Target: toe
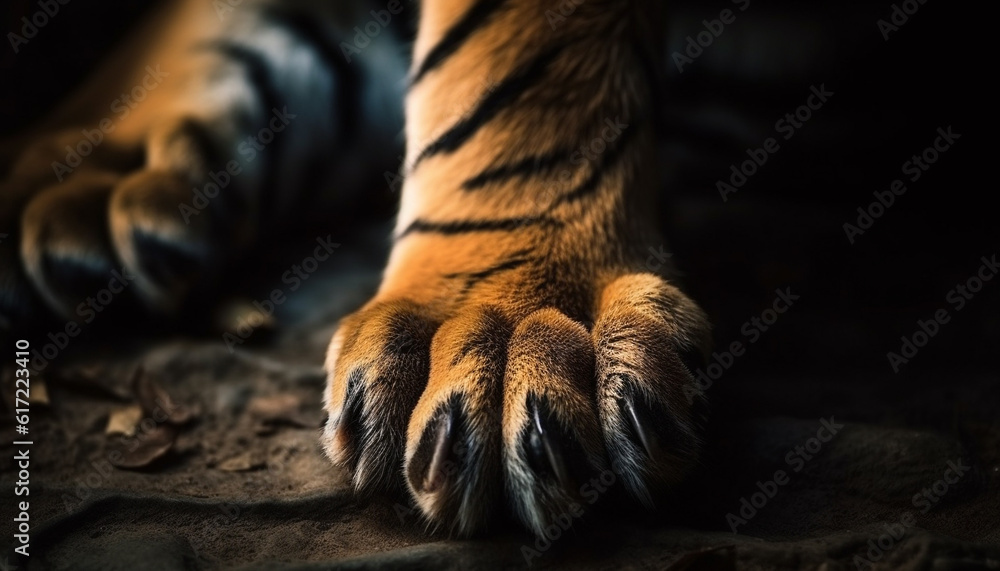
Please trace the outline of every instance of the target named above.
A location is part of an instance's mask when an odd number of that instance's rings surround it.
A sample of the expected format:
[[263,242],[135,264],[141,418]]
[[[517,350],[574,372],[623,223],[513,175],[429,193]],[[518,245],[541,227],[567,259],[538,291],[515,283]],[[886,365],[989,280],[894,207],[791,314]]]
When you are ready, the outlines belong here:
[[605,465],[597,414],[592,398],[594,387],[594,355],[591,341],[584,327],[555,310],[545,309],[534,312],[519,324],[511,339],[504,387],[503,424],[504,461],[508,499],[520,520],[537,534],[543,534],[546,526],[566,514],[579,512],[584,483],[602,471]]
[[335,463],[351,470],[355,489],[362,492],[397,489],[403,484],[401,467],[406,439],[407,420],[428,380],[430,343],[438,322],[416,305],[406,301],[376,303],[346,319],[334,337],[327,359],[329,386],[326,396],[326,406],[329,416],[322,439],[328,455]]
[[667,282],[647,273],[620,278],[609,285],[603,293],[594,329],[592,333],[596,349],[596,371],[599,414],[609,457],[631,494],[643,503],[652,506],[655,497],[681,481],[697,457],[699,428],[702,420],[699,407],[703,399],[702,394],[693,391],[688,361],[698,360],[708,342],[708,323],[697,306]]
[[76,307],[86,298],[107,285],[117,262],[109,239],[107,227],[107,205],[111,190],[117,179],[115,174],[86,172],[41,192],[32,198],[25,208],[21,220],[20,255],[26,274],[49,307],[66,319],[74,319]]
[[511,326],[498,310],[487,307],[467,309],[443,324],[436,334],[432,344],[429,382],[410,419],[406,462],[407,482],[412,495],[428,521],[435,525],[448,525],[451,532],[466,535],[482,530],[491,519],[501,497],[500,443],[501,395],[507,347]]
[[152,311],[169,312],[177,310],[195,287],[212,282],[212,271],[221,265],[224,240],[217,225],[212,224],[211,213],[183,209],[191,199],[190,184],[178,175],[167,172],[143,170],[128,177],[116,187],[109,207],[109,219],[113,243],[126,268],[136,276],[136,292]]

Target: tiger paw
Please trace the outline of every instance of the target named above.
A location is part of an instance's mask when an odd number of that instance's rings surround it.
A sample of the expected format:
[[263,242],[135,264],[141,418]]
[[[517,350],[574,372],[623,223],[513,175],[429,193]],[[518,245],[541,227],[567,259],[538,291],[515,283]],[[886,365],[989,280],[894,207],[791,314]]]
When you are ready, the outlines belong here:
[[[563,514],[574,514],[594,500],[590,482],[612,468],[628,494],[639,504],[652,505],[682,479],[698,455],[702,397],[691,376],[691,365],[702,360],[710,332],[703,312],[673,285],[657,275],[627,271],[575,272],[594,279],[568,279],[572,271],[554,281],[546,257],[523,253],[478,270],[441,272],[437,280],[428,275],[425,263],[409,267],[416,273],[403,280],[391,268],[379,296],[343,321],[331,344],[327,361],[329,383],[325,398],[329,417],[322,440],[329,458],[350,471],[355,490],[367,492],[405,488],[430,524],[464,536],[484,529],[505,509],[538,535]],[[395,291],[396,284],[406,283],[410,291]]]

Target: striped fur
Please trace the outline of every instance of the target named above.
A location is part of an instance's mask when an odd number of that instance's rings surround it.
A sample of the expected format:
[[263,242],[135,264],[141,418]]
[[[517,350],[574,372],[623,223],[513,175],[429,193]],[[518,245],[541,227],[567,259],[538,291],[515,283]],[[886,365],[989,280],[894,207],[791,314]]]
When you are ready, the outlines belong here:
[[[511,512],[536,534],[587,501],[587,482],[609,468],[617,471],[629,495],[650,506],[680,481],[697,456],[700,394],[691,390],[687,362],[700,360],[708,344],[708,325],[699,308],[666,280],[643,267],[646,249],[662,243],[647,217],[649,192],[657,181],[651,153],[655,79],[648,73],[658,45],[656,3],[622,0],[583,3],[554,30],[544,12],[550,7],[534,0],[427,0],[423,5],[406,100],[406,176],[393,250],[380,288],[372,302],[342,323],[328,354],[330,420],[323,441],[332,460],[353,470],[358,490],[406,485],[429,522],[466,536],[486,528],[499,512]],[[604,149],[583,161],[577,149],[597,139]],[[388,370],[370,365],[404,359],[413,364]],[[389,412],[400,403],[413,412],[408,416]],[[396,328],[405,323],[423,333],[416,336]],[[371,419],[371,424],[345,421],[345,417]]]

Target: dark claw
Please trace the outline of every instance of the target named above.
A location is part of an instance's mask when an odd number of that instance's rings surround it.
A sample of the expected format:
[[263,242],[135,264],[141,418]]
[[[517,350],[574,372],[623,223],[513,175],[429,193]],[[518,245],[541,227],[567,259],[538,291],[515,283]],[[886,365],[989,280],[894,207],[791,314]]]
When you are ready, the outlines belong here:
[[653,420],[654,415],[643,399],[637,399],[633,397],[626,397],[618,400],[620,412],[628,428],[627,434],[634,443],[646,452],[647,457],[653,460],[657,460],[662,450],[661,445],[662,439],[655,429],[656,425]]
[[567,491],[576,489],[578,482],[585,481],[586,475],[590,470],[582,447],[575,437],[565,429],[551,410],[546,400],[532,395],[528,397],[527,408],[529,419],[523,438],[523,444],[529,466],[538,476],[555,480]]
[[444,481],[444,466],[451,442],[452,430],[452,419],[451,415],[445,415],[438,423],[436,442],[432,459],[423,483],[423,489],[428,492],[436,491]]
[[670,456],[691,454],[697,448],[697,442],[693,435],[682,427],[679,420],[666,406],[659,404],[651,404],[643,397],[634,393],[618,399],[619,411],[627,428],[626,434],[647,456],[652,462],[659,462],[669,454]]
[[463,420],[461,402],[453,398],[447,405],[442,406],[424,431],[408,470],[408,478],[414,490],[429,493],[439,491],[452,473],[460,459],[455,457],[458,452],[455,445],[463,431]]

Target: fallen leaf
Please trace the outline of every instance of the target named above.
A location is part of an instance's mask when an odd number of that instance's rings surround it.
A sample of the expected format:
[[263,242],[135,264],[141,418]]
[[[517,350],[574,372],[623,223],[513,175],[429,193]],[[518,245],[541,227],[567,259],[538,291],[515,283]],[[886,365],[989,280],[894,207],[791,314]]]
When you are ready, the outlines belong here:
[[235,456],[223,461],[216,466],[218,470],[230,472],[239,472],[255,470],[263,468],[267,463],[261,458],[258,458],[249,452],[246,452],[239,455]]
[[247,409],[249,414],[262,419],[270,419],[279,418],[298,411],[301,404],[301,399],[291,394],[276,394],[278,395],[260,396],[256,397],[251,400]]
[[143,411],[141,407],[137,405],[130,405],[123,407],[115,408],[110,412],[107,425],[105,430],[105,434],[110,435],[120,434],[131,437],[135,435],[140,421],[143,415]]
[[320,426],[320,419],[314,415],[301,412],[302,404],[302,398],[292,394],[279,394],[273,395],[256,397],[249,403],[247,411],[250,416],[257,421],[256,433],[262,435],[274,432],[274,427],[284,425],[305,428],[314,428]]
[[213,322],[220,332],[232,332],[249,327],[255,330],[272,331],[277,324],[273,314],[265,315],[256,307],[250,299],[232,299],[220,304],[213,317]]
[[120,454],[120,459],[113,464],[118,468],[131,469],[144,467],[166,454],[173,446],[179,430],[174,426],[167,424],[161,424],[149,431],[143,432],[132,438],[130,442],[137,442],[138,446],[127,445],[121,441],[112,449]]
[[194,408],[175,403],[168,393],[157,384],[147,375],[142,367],[137,367],[133,379],[134,393],[144,413],[156,420],[178,425],[184,424],[191,420],[195,414]]

